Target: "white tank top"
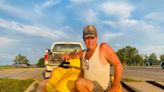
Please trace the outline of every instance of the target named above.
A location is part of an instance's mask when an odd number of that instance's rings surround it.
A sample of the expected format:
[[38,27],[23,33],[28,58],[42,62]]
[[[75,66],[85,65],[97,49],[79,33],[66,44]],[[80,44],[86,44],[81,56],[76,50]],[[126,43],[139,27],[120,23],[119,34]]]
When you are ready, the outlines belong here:
[[88,79],[92,81],[96,81],[102,86],[104,90],[108,88],[106,87],[110,86],[108,85],[110,81],[109,82],[110,68],[110,64],[106,65],[102,65],[99,58],[99,49],[100,45],[98,45],[95,50],[93,54],[90,59],[91,60],[86,60],[85,57],[86,51],[84,51],[82,63],[82,67],[84,71],[84,78]]

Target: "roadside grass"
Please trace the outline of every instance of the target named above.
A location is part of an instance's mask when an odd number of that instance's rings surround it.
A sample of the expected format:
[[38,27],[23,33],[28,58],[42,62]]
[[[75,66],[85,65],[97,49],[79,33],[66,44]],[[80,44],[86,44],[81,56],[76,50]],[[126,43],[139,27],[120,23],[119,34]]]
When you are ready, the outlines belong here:
[[144,82],[142,80],[138,80],[130,78],[123,78],[122,81],[127,82]]
[[12,79],[4,78],[0,78],[0,92],[24,92],[27,88],[34,80],[32,79],[21,80],[19,79]]
[[17,67],[14,66],[9,66],[5,65],[7,66],[0,66],[0,69],[12,69]]

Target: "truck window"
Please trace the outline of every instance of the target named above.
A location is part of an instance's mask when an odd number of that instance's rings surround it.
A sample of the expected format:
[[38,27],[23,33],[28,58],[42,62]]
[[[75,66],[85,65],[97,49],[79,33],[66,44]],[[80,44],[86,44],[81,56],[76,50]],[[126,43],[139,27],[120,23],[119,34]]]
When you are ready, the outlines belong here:
[[82,50],[81,46],[77,44],[78,45],[74,44],[55,44],[53,48],[52,52],[74,52]]

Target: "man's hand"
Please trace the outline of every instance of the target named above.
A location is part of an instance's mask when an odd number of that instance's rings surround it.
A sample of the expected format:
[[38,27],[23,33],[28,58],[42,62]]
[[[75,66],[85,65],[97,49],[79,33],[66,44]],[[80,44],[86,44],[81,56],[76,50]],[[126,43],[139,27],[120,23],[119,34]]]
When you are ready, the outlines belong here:
[[62,54],[61,57],[62,60],[65,61],[69,60],[70,58],[69,54]]

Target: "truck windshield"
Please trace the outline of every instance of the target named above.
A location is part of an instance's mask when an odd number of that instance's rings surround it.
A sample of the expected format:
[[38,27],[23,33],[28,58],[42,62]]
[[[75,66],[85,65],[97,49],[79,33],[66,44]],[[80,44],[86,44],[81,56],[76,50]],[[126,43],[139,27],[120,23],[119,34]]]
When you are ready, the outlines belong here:
[[76,52],[82,50],[81,46],[77,44],[55,44],[52,51],[55,52]]

